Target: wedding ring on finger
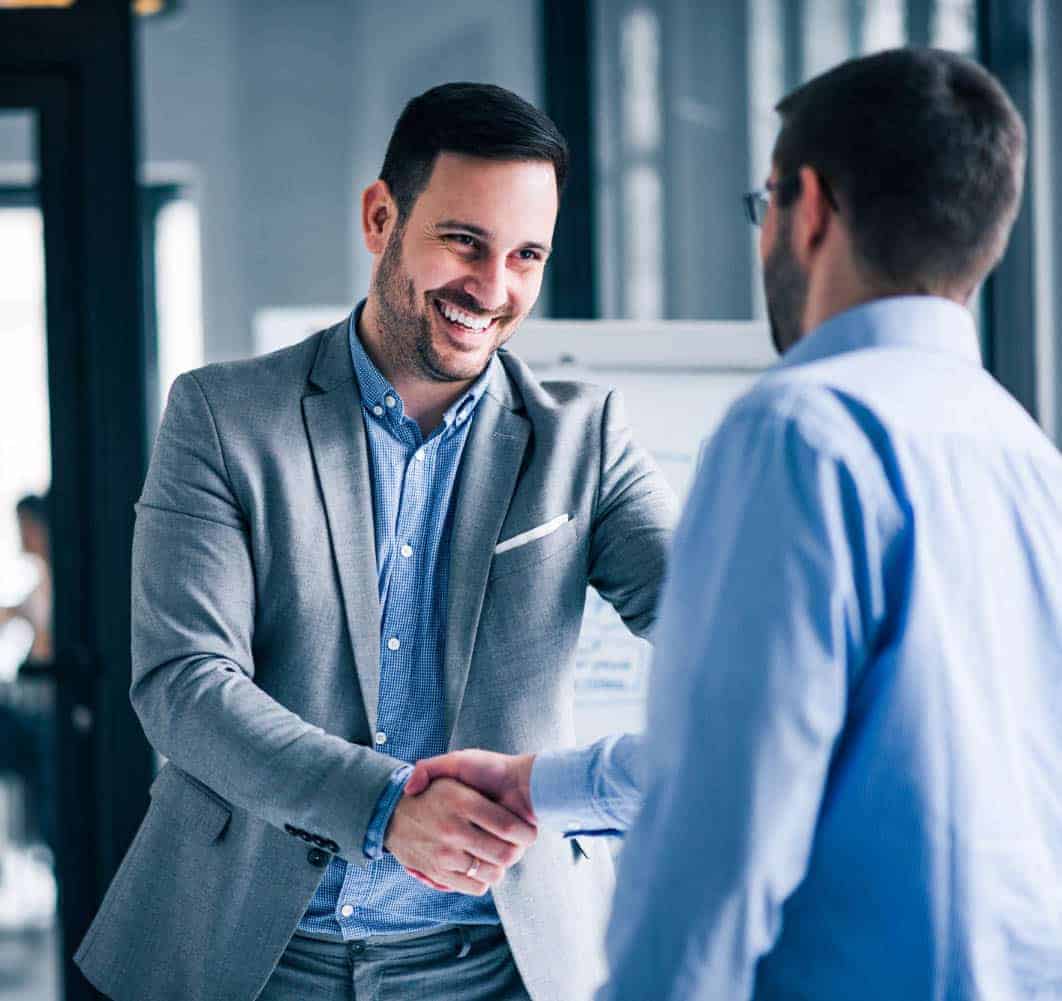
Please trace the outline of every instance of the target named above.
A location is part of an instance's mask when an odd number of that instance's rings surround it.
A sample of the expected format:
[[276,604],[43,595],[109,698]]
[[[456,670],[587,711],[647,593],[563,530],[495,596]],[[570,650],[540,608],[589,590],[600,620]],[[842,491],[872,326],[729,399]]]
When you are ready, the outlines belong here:
[[479,870],[481,862],[479,858],[473,857],[473,861],[465,872],[465,876],[471,879],[475,879]]

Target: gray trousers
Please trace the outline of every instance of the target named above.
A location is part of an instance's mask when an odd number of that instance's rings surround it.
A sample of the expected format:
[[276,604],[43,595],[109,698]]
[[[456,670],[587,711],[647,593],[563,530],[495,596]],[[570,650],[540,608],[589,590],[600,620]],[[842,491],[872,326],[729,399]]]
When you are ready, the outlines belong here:
[[530,1001],[500,925],[485,926],[453,926],[411,936],[385,936],[342,943],[295,934],[257,1001]]

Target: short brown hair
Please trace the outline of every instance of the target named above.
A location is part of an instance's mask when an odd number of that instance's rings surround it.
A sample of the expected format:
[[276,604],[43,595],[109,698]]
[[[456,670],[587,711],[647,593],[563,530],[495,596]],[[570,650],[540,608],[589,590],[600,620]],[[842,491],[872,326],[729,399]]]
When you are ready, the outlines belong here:
[[892,287],[967,296],[1002,256],[1020,202],[1026,153],[1025,127],[1018,112],[997,79],[977,63],[951,52],[907,47],[848,61],[806,83],[776,105],[784,123],[773,153],[779,177],[789,177],[808,165],[822,175],[847,219],[857,256],[869,275]]
[[496,85],[473,83],[448,83],[430,89],[409,102],[398,119],[389,142],[380,176],[386,182],[397,205],[400,219],[407,218],[417,197],[427,186],[439,153],[448,152],[494,160],[545,161],[554,165],[558,195],[563,188],[568,171],[569,153],[565,139],[548,116],[514,93]]

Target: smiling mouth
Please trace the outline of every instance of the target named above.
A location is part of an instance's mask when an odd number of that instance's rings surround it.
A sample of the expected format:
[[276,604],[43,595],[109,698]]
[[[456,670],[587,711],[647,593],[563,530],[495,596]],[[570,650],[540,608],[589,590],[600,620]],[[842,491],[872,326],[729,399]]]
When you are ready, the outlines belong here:
[[484,334],[491,329],[496,321],[495,317],[477,316],[440,299],[434,299],[433,303],[436,311],[449,328],[464,335],[479,335]]

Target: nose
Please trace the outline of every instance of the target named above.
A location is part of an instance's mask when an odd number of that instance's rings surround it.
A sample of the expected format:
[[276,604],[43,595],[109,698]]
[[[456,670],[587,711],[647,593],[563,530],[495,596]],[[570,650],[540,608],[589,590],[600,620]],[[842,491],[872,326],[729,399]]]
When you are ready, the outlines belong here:
[[476,299],[481,309],[487,312],[498,312],[504,309],[508,301],[506,258],[502,255],[488,255],[475,263],[472,273],[466,276],[463,285],[465,291]]

